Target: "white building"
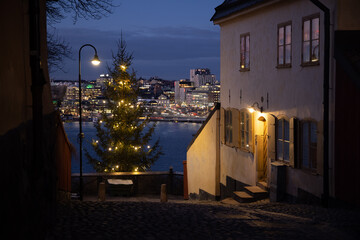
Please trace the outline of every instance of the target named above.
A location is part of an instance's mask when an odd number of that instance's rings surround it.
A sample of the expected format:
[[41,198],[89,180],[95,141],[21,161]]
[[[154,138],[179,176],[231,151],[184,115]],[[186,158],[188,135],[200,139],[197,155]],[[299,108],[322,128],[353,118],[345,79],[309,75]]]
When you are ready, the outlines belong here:
[[[360,11],[360,1],[350,0],[266,0],[226,0],[217,9],[211,21],[220,26],[221,77],[221,109],[215,110],[187,150],[188,184],[190,196],[215,199],[234,196],[243,191],[245,186],[261,185],[266,189],[270,189],[270,200],[301,200],[313,202],[328,202],[329,198],[359,204],[360,183],[353,168],[359,166],[360,154],[351,152],[348,146],[354,146],[359,143],[358,137],[348,136],[344,144],[344,133],[340,130],[346,125],[350,131],[355,129],[359,135],[360,129],[357,125],[351,124],[351,119],[342,117],[343,112],[360,116],[359,85],[359,47]],[[326,24],[324,11],[318,7],[322,3],[329,11],[330,24]],[[349,94],[341,94],[339,87],[345,80],[350,82],[344,87]],[[357,102],[355,110],[346,106],[347,101]],[[348,185],[356,186],[357,190],[346,191]],[[350,157],[341,157],[346,152]],[[329,29],[329,37],[324,33]]]
[[190,81],[193,82],[194,82],[194,86],[197,87],[208,84],[212,84],[211,85],[215,84],[216,80],[216,76],[213,74],[211,74],[209,69],[205,68],[199,68],[197,69],[190,69]]

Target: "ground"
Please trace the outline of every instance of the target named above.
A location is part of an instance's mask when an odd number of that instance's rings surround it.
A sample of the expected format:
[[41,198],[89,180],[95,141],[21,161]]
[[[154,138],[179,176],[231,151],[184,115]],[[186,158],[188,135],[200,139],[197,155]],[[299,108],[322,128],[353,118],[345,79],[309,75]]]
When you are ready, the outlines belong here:
[[327,209],[319,206],[304,205],[284,203],[271,203],[266,200],[260,202],[248,204],[238,204],[230,200],[221,202],[197,201],[188,201],[172,198],[166,203],[160,203],[159,198],[139,197],[137,198],[126,198],[108,199],[104,202],[94,201],[97,199],[86,199],[82,202],[75,200],[59,203],[58,207],[56,224],[49,234],[47,239],[162,239],[328,239],[360,239],[360,211],[352,209],[334,208]]

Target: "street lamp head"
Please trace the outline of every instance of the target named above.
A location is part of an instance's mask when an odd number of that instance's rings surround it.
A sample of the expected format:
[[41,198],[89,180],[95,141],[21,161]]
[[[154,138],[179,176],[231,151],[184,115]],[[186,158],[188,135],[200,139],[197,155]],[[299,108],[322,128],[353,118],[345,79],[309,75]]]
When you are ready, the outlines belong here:
[[92,64],[96,66],[100,64],[101,61],[99,59],[96,53],[94,56],[94,57],[91,62],[92,62]]

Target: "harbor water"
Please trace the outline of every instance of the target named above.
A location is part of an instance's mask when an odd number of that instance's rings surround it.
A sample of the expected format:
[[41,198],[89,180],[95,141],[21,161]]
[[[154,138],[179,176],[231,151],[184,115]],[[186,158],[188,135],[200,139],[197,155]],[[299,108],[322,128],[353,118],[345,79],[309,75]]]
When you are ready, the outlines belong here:
[[[201,123],[173,122],[158,122],[153,135],[150,145],[156,141],[159,137],[162,148],[164,154],[154,163],[150,170],[153,171],[168,171],[170,167],[173,167],[173,171],[183,172],[183,160],[186,160],[186,155],[187,147],[198,130],[201,126]],[[79,122],[68,122],[64,123],[64,127],[70,141],[76,150],[76,154],[72,157],[71,167],[72,173],[80,173],[79,148],[79,142],[77,137],[79,133]],[[84,122],[82,126],[84,134],[83,149],[87,149],[92,156],[96,156],[96,155],[91,146],[92,139],[96,139],[96,130],[92,122]],[[83,173],[94,173],[95,171],[89,163],[83,151]]]

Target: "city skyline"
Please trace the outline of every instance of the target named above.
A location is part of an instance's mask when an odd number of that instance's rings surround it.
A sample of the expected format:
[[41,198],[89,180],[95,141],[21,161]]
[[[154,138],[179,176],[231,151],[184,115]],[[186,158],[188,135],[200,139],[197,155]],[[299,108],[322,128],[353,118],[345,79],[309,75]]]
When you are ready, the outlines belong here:
[[[180,2],[171,2],[163,0],[152,2],[142,0],[137,2],[129,1],[114,2],[118,7],[113,8],[113,13],[99,20],[87,19],[80,19],[74,24],[70,15],[59,23],[53,25],[56,29],[58,36],[67,41],[72,49],[72,59],[64,59],[64,72],[60,70],[50,73],[50,77],[54,80],[77,80],[78,74],[78,49],[85,43],[93,44],[97,49],[99,57],[103,62],[97,68],[87,64],[87,59],[91,59],[94,51],[85,48],[82,52],[82,80],[95,80],[100,74],[107,73],[106,68],[112,62],[111,54],[117,50],[117,41],[122,36],[127,43],[128,51],[133,52],[134,58],[132,66],[137,73],[137,77],[148,78],[154,76],[168,80],[178,80],[184,78],[189,78],[189,69],[200,68],[209,68],[219,79],[220,67],[220,43],[218,26],[214,26],[210,19],[215,12],[214,8],[223,2],[222,0],[201,0],[196,2],[188,0]],[[50,26],[49,31],[55,30]]]

